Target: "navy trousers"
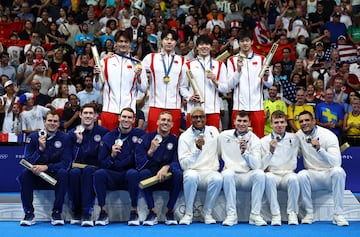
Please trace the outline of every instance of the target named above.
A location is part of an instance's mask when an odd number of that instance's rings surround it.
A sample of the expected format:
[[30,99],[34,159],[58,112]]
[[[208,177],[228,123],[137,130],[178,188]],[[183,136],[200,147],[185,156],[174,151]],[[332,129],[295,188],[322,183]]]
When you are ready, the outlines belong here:
[[21,197],[23,208],[25,212],[34,212],[33,201],[33,191],[36,189],[43,189],[48,190],[55,189],[55,199],[53,207],[53,211],[58,211],[62,212],[63,205],[68,183],[68,173],[65,169],[61,169],[54,173],[47,173],[56,179],[57,181],[56,185],[54,186],[48,183],[38,176],[34,174],[25,168],[18,177],[18,181],[20,185],[21,189]]

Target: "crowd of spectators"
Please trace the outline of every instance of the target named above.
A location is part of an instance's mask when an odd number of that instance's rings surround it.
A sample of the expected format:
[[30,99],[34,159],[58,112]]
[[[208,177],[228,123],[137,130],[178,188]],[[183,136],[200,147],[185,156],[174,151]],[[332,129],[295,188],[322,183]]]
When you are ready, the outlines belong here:
[[[160,50],[160,34],[167,29],[174,29],[179,35],[175,52],[189,60],[196,56],[194,45],[199,35],[209,34],[213,41],[212,57],[216,57],[227,50],[232,54],[239,52],[238,35],[240,30],[254,31],[254,46],[276,42],[287,47],[280,48],[282,57],[273,60],[271,70],[273,71],[277,93],[275,97],[269,96],[270,92],[264,90],[264,100],[281,100],[285,102],[290,126],[288,130],[297,131],[297,113],[301,113],[304,104],[310,106],[318,124],[332,130],[342,142],[347,139],[354,145],[359,145],[360,127],[360,62],[359,58],[360,30],[360,1],[338,0],[309,0],[305,1],[297,0],[164,0],[160,1],[146,0],[92,0],[70,1],[48,0],[16,0],[3,2],[0,6],[0,23],[21,23],[22,30],[5,29],[10,32],[6,43],[0,44],[0,73],[1,77],[0,90],[0,132],[29,133],[44,126],[27,128],[22,113],[32,111],[32,122],[42,116],[47,109],[56,109],[61,115],[61,125],[64,130],[72,128],[79,124],[79,106],[89,102],[94,102],[101,113],[101,93],[91,82],[95,63],[91,50],[91,45],[96,45],[102,58],[110,52],[115,52],[114,35],[119,30],[128,31],[132,36],[131,51],[132,56],[142,60],[146,55]],[[224,110],[231,114],[231,96],[223,94]],[[265,114],[269,117],[270,104],[265,109]],[[229,127],[229,122],[224,122],[221,126],[225,129]],[[147,111],[146,102],[142,110]]]

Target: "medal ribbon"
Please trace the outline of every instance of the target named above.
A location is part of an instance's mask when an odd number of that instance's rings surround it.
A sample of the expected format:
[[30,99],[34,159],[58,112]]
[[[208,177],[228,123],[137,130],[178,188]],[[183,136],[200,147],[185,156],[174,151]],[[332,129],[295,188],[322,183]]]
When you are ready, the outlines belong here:
[[130,56],[128,56],[118,53],[114,53],[117,55],[123,58],[128,59],[130,60],[133,65],[135,65],[137,63],[141,63],[141,61],[137,59]]
[[164,54],[160,55],[162,56],[162,60],[165,76],[165,77],[169,77],[169,74],[171,70],[174,60],[174,55],[172,55],[171,61],[168,69],[166,69],[165,59],[165,55]]
[[[206,72],[205,66],[207,65],[203,65],[201,61],[200,61],[198,57],[197,59],[201,66],[205,74]],[[210,56],[210,70],[212,70],[212,59]],[[204,59],[204,64],[205,62],[205,57]]]

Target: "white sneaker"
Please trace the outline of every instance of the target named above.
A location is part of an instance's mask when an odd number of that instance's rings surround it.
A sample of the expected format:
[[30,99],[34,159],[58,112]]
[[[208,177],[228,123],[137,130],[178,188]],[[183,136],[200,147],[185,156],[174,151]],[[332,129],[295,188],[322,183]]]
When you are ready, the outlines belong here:
[[103,210],[101,210],[98,218],[95,222],[95,226],[96,225],[104,226],[109,224],[109,218],[107,212]]
[[288,225],[298,225],[298,218],[296,213],[295,212],[291,212],[289,213],[288,214]]
[[275,215],[273,215],[271,221],[271,225],[274,226],[281,226],[282,222],[281,221],[281,215],[279,214]]
[[80,219],[76,219],[72,218],[70,221],[71,226],[72,225],[79,224],[81,223],[81,220]]
[[94,225],[94,220],[93,222],[92,217],[90,214],[86,214],[82,216],[81,225],[83,227],[93,227]]
[[81,222],[81,226],[84,227],[93,227],[94,225],[94,221],[92,220],[82,220]]
[[339,226],[349,226],[349,223],[348,222],[343,215],[339,214],[341,215],[334,215],[333,218],[333,224],[335,224]]
[[251,213],[249,219],[249,224],[252,224],[258,226],[266,226],[267,224],[265,220],[260,216],[262,215],[256,214]]
[[158,224],[157,214],[154,211],[150,210],[146,218],[143,222],[143,225],[146,226],[152,226]]
[[20,222],[21,227],[22,226],[30,226],[34,224],[35,224],[35,216],[32,212],[29,212],[25,213],[25,215],[24,220],[23,218]]
[[180,225],[189,225],[193,222],[192,221],[193,216],[189,214],[185,214],[181,219],[179,222]]
[[130,217],[128,221],[128,225],[131,226],[139,226],[140,224],[139,216],[138,215],[137,211],[132,210],[130,213]]
[[61,216],[61,212],[57,210],[54,210],[51,216],[51,224],[55,226],[60,225],[64,225],[65,223]]
[[168,211],[165,216],[165,224],[168,225],[177,225],[178,223],[178,222],[175,217],[174,214],[175,213],[171,211],[171,212]]
[[203,214],[204,223],[207,224],[216,224],[216,220],[213,218],[211,214],[205,214],[204,216]]
[[238,219],[237,215],[228,215],[222,223],[222,225],[227,226],[232,226],[238,223]]
[[314,221],[314,217],[313,213],[307,213],[303,219],[302,219],[301,223],[304,224],[312,224]]

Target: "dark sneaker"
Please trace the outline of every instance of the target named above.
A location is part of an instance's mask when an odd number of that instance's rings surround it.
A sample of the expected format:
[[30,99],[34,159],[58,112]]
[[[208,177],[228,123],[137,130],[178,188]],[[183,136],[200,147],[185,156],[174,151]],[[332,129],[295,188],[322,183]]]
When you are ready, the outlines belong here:
[[91,219],[91,215],[89,214],[85,214],[82,216],[81,225],[83,227],[93,227],[94,225],[94,221]]
[[20,221],[20,225],[23,226],[30,226],[34,224],[35,224],[35,216],[33,212],[26,212],[25,214],[25,218],[24,216],[23,220]]
[[55,226],[56,225],[63,225],[65,224],[64,221],[61,216],[61,212],[57,210],[53,211],[53,212],[51,216],[51,224]]
[[174,213],[169,211],[166,214],[165,220],[165,224],[168,225],[177,225],[178,223],[174,216]]
[[107,212],[102,210],[100,213],[99,218],[98,216],[98,220],[96,220],[95,225],[99,225],[104,226],[109,224],[109,218],[107,213],[105,213]]
[[156,213],[151,210],[150,210],[146,218],[143,223],[143,225],[148,226],[152,226],[158,224],[158,221]]
[[70,224],[80,224],[81,222],[81,215],[77,213],[73,213],[72,217],[70,221]]
[[128,225],[131,226],[139,226],[140,224],[138,213],[136,211],[132,210],[130,213],[130,218],[128,222]]

